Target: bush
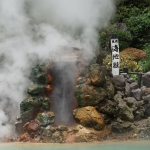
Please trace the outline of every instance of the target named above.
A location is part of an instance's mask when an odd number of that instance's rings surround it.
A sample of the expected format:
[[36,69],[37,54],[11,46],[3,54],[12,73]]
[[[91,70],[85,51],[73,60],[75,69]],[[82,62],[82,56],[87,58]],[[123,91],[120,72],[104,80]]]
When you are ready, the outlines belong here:
[[150,71],[150,43],[146,44],[145,45],[144,51],[145,51],[147,55],[146,55],[145,59],[142,60],[138,63],[141,65],[143,72],[147,72]]
[[[142,67],[139,65],[137,61],[141,60],[142,59],[146,56],[146,53],[144,51],[134,48],[126,48],[128,49],[124,49],[121,53],[120,51],[120,70],[121,70],[125,67],[123,66],[128,66],[129,71],[132,72],[140,72],[142,71]],[[111,57],[113,56],[109,55],[103,60],[103,62],[104,64],[110,67],[112,66],[112,59]]]
[[132,38],[131,34],[130,33],[127,29],[125,24],[113,24],[115,25],[110,25],[110,26],[106,28],[101,30],[99,33],[99,42],[101,46],[101,48],[105,51],[110,52],[110,43],[111,35],[112,33],[116,33],[117,34],[119,39],[119,43],[120,51],[130,46],[130,45]]

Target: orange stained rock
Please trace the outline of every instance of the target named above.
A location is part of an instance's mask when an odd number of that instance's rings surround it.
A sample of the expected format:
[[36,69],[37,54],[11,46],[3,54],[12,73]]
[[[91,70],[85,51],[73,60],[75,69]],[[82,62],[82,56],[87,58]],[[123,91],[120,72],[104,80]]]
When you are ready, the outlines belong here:
[[47,74],[47,84],[51,84],[53,79],[51,75],[49,74]]
[[53,89],[51,85],[46,85],[45,84],[44,89],[47,94],[50,94],[51,93]]
[[28,126],[28,131],[31,132],[37,131],[39,129],[39,125],[37,121],[35,120],[31,120]]
[[22,134],[19,138],[19,141],[23,141],[26,142],[30,140],[30,137],[28,133],[26,133]]

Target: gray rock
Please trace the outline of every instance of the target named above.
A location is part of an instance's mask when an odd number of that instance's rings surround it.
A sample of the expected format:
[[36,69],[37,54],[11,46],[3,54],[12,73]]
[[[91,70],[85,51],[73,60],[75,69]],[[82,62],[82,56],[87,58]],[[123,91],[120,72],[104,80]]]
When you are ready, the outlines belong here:
[[148,104],[150,101],[150,94],[146,96],[143,96],[143,99],[146,104]]
[[128,97],[123,99],[126,103],[128,107],[132,108],[133,112],[134,111],[137,109],[136,104],[137,101],[136,100],[134,97]]
[[131,95],[131,87],[129,83],[126,83],[125,88],[125,95],[126,97],[130,97]]
[[133,121],[134,120],[134,116],[133,113],[134,109],[127,106],[127,104],[121,99],[117,102],[119,102],[118,107],[119,110],[117,116],[122,120],[129,121]]
[[142,93],[141,89],[137,88],[139,89],[132,90],[132,94],[134,98],[138,101],[140,101],[142,97]]
[[99,111],[105,114],[113,116],[115,115],[117,110],[116,105],[116,103],[112,101],[108,100],[107,100],[106,104],[104,106],[100,107]]
[[145,109],[145,114],[148,116],[150,116],[150,104],[148,104]]
[[122,90],[124,89],[125,85],[125,79],[123,75],[115,75],[113,78],[113,82],[116,88]]
[[138,84],[135,82],[133,82],[129,85],[131,86],[131,90],[139,89],[138,88]]
[[126,81],[131,84],[132,83],[136,81],[132,78],[130,78]]
[[125,122],[121,124],[122,123],[115,122],[113,124],[112,122],[111,128],[112,132],[117,133],[122,133],[130,131],[133,129],[132,123],[128,122]]
[[150,87],[150,72],[148,72],[142,76],[142,81],[144,86],[149,87]]

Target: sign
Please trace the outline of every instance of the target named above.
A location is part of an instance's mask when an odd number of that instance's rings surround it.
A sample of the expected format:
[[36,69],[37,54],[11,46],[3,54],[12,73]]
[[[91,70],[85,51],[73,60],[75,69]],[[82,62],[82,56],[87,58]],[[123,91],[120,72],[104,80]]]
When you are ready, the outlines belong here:
[[111,46],[112,58],[112,71],[113,77],[115,75],[119,75],[120,62],[119,51],[119,42],[118,38],[116,34],[112,34],[111,42]]

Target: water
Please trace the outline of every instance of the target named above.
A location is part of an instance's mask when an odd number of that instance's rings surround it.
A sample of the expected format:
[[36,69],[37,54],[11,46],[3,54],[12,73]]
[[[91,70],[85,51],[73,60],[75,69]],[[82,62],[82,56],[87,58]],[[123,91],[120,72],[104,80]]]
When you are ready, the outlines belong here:
[[72,113],[73,109],[75,109],[75,102],[74,91],[76,75],[77,69],[76,71],[76,66],[75,62],[54,62],[52,68],[53,84],[52,82],[53,91],[50,97],[52,99],[51,108],[55,115],[55,125],[63,125],[70,126],[74,123],[74,119]]
[[94,143],[90,143],[72,144],[52,144],[28,143],[1,143],[0,146],[0,150],[149,150],[150,148],[150,141],[137,141],[135,142],[106,142]]

